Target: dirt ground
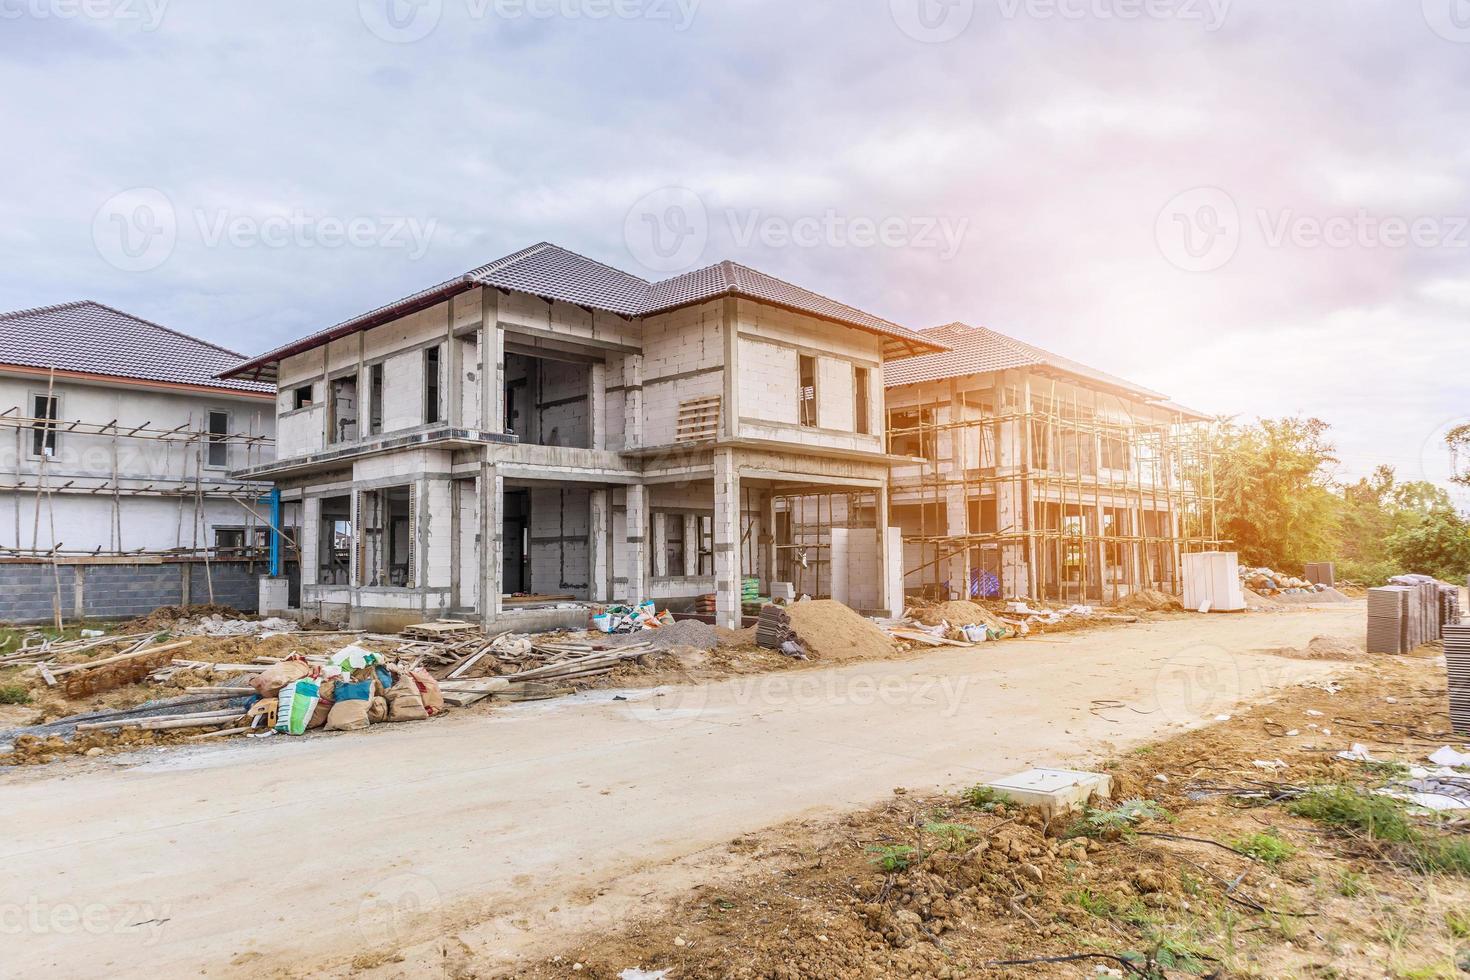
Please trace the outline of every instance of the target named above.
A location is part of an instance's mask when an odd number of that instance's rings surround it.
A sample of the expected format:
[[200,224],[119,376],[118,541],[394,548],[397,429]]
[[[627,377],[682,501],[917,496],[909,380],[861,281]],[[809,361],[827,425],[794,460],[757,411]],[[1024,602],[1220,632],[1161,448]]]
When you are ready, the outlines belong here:
[[[1313,785],[1375,788],[1400,764],[1423,765],[1434,748],[1460,742],[1450,733],[1443,663],[1428,648],[1417,657],[1380,658],[1353,671],[1339,685],[1296,686],[1249,715],[1141,747],[1101,765],[1115,780],[1114,804],[1097,804],[1102,821],[1128,799],[1151,815],[1116,829],[1075,815],[1048,823],[1037,813],[966,795],[916,796],[899,789],[884,803],[831,820],[798,822],[731,840],[728,848],[754,857],[740,881],[703,884],[665,914],[647,917],[506,972],[527,977],[615,977],[630,967],[668,971],[668,977],[1080,977],[1102,967],[1135,976],[1363,977],[1450,978],[1470,970],[1470,863],[1429,870],[1403,844],[1324,824],[1266,800],[1230,795],[1237,792],[1283,796]],[[1466,820],[1408,819],[1428,837],[1465,847]],[[1342,760],[1335,754],[1354,743],[1365,746],[1374,763]]]
[[7,948],[7,965],[25,975],[70,975],[106,969],[111,975],[487,975],[544,968],[552,955],[577,955],[577,936],[613,937],[698,888],[734,888],[763,867],[764,850],[729,843],[797,819],[814,827],[889,799],[918,800],[1035,765],[1094,765],[1144,742],[1228,714],[1255,717],[1248,704],[1277,689],[1337,676],[1356,665],[1282,658],[1253,651],[1361,631],[1362,607],[1257,616],[1191,617],[874,661],[734,677],[712,683],[590,691],[572,697],[347,734],[141,752],[0,773],[7,814],[0,906],[93,909],[116,926],[84,934],[42,929]]

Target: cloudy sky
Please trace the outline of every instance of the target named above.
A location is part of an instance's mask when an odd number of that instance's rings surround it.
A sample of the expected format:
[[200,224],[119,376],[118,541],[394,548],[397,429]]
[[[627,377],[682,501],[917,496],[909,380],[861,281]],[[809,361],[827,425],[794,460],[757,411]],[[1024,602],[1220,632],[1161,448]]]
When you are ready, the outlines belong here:
[[1447,476],[1441,432],[1470,414],[1470,2],[1460,0],[961,0],[328,0],[0,0],[0,158],[8,181],[0,203],[0,309],[92,298],[253,354],[544,239],[652,278],[731,257],[918,329],[957,320],[987,325],[1153,387],[1201,410],[1246,417],[1307,413],[1331,421],[1345,479],[1388,461],[1406,478]]

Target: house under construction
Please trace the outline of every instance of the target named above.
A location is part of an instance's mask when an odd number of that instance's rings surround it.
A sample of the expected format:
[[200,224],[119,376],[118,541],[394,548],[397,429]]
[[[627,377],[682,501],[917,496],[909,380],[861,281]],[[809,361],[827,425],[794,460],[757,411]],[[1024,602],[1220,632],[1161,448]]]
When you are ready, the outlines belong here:
[[885,364],[889,452],[912,460],[891,470],[890,521],[902,529],[906,591],[944,596],[1019,597],[1085,602],[1112,601],[1143,588],[1179,592],[1181,553],[1218,548],[1208,417],[1167,400],[1166,396],[987,329],[958,323],[921,332],[949,350]]

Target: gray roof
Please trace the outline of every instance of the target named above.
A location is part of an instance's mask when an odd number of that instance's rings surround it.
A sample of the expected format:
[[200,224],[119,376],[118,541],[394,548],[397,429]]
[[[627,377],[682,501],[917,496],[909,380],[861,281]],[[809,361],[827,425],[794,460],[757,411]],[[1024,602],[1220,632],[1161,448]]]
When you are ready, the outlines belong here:
[[1104,386],[1125,391],[1148,401],[1163,400],[1167,396],[989,329],[958,322],[920,332],[922,336],[933,339],[951,349],[943,352],[919,356],[885,364],[885,383],[887,387],[929,382],[1024,367],[1047,368]]
[[655,283],[544,241],[419,292],[231,367],[226,376],[266,375],[274,364],[287,357],[428,307],[477,285],[525,293],[636,319],[725,296],[742,296],[885,336],[886,356],[897,357],[943,349],[927,336],[745,266],[728,261]]
[[57,305],[0,314],[0,365],[45,369],[142,381],[195,386],[255,393],[274,393],[274,385],[255,382],[220,380],[219,373],[240,360],[241,354],[93,301],[78,301]]

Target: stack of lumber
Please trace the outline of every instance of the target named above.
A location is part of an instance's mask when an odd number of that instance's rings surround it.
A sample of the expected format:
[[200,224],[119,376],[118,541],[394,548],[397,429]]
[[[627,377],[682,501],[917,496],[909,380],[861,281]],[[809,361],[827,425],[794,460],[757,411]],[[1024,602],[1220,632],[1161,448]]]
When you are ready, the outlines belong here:
[[564,683],[606,674],[624,662],[638,659],[652,652],[651,644],[644,643],[611,647],[590,641],[547,641],[534,644],[533,653],[543,661],[533,666],[530,658],[517,665],[518,669],[499,676],[463,680],[450,678],[439,681],[447,704],[465,706],[488,697],[498,700],[527,700],[558,696],[572,691]]

